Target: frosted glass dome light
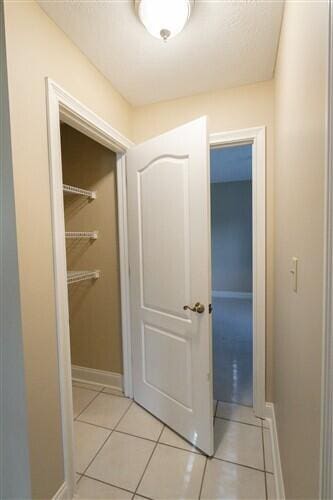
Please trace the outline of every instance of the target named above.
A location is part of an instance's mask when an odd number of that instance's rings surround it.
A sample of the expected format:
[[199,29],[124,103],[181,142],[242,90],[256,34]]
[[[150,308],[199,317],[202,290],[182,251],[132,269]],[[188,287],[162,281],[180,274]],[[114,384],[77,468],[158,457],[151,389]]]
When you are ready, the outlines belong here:
[[139,18],[149,33],[158,39],[162,39],[165,41],[175,36],[182,31],[189,19],[191,12],[193,1],[189,0],[136,0],[135,4]]

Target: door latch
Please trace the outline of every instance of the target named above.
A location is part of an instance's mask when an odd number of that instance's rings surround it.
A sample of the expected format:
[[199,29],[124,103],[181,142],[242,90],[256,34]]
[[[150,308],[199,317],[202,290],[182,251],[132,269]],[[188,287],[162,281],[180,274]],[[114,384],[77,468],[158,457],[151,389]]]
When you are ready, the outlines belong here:
[[182,308],[185,310],[192,310],[190,311],[195,312],[201,314],[205,311],[205,309],[204,305],[199,302],[198,302],[192,307],[188,305],[186,305]]

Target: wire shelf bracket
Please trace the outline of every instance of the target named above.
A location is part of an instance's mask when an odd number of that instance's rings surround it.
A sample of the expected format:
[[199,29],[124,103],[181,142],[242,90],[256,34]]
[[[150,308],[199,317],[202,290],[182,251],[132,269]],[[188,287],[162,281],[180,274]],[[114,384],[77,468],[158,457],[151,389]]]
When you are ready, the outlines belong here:
[[80,231],[76,232],[72,231],[66,231],[65,234],[66,239],[91,239],[96,240],[98,237],[98,231],[89,231],[91,232],[84,231]]
[[97,196],[96,191],[89,191],[84,189],[69,185],[65,184],[63,184],[63,192],[66,194],[75,194],[87,197],[90,199],[96,199]]
[[67,274],[67,285],[83,281],[88,280],[94,279],[95,280],[99,278],[100,276],[100,272],[99,270],[96,270],[92,271],[68,271]]

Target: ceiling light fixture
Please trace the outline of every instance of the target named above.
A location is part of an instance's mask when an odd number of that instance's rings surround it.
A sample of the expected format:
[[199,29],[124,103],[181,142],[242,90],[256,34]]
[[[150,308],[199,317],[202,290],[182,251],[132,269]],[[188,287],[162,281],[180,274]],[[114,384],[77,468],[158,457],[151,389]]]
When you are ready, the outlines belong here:
[[135,0],[135,4],[138,15],[141,21],[149,33],[155,37],[166,41],[175,36],[182,31],[189,19],[194,0]]

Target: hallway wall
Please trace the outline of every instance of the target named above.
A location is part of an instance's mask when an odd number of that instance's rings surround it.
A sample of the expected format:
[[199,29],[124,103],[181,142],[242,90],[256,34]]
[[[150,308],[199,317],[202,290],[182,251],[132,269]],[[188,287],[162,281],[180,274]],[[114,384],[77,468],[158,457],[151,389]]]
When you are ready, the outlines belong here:
[[[286,2],[276,73],[276,96],[275,223],[275,269],[274,396],[280,449],[287,498],[315,499],[319,497],[321,379],[322,357],[323,238],[324,220],[325,133],[328,30],[328,2]],[[293,291],[290,271],[292,256],[299,257],[299,286],[297,294]]]
[[0,498],[8,500],[22,498],[30,498],[31,494],[29,453],[28,444],[27,409],[26,399],[20,300],[15,207],[14,194],[8,90],[4,21],[4,5],[0,3],[0,79],[1,83],[0,92],[1,111],[0,116],[0,210],[1,244],[0,273],[1,278],[0,307],[1,326],[0,337],[0,442],[1,449],[0,468]]
[[17,224],[22,328],[28,409],[29,447],[33,498],[47,499],[52,497],[63,483],[64,476],[59,391],[53,265],[53,248],[51,226],[50,191],[47,132],[45,78],[49,77],[125,135],[131,137],[131,107],[112,87],[110,83],[88,60],[34,1],[6,1],[5,6],[5,26],[7,47],[14,185]]

